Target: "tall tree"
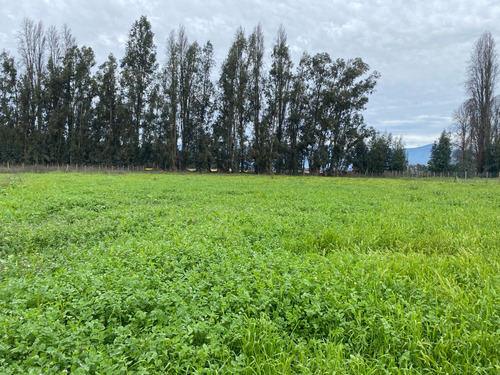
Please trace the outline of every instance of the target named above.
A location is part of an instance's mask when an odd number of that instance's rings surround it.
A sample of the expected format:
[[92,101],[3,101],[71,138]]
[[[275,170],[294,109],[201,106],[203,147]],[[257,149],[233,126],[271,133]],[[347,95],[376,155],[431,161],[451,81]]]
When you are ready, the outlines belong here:
[[290,57],[289,48],[287,42],[287,35],[283,26],[280,25],[277,35],[275,44],[271,55],[272,61],[269,73],[269,84],[268,103],[272,124],[271,144],[270,157],[275,159],[275,164],[276,172],[280,173],[284,170],[286,157],[289,152],[285,138],[285,124],[292,80],[292,74],[291,70],[293,65]]
[[474,46],[467,68],[466,90],[469,97],[471,121],[471,134],[475,153],[476,163],[476,168],[478,172],[483,172],[485,167],[486,162],[492,141],[492,119],[494,115],[495,87],[497,83],[499,71],[499,62],[494,40],[490,32],[484,32]]
[[153,40],[154,34],[151,29],[151,25],[145,16],[141,16],[139,20],[134,23],[130,31],[126,47],[126,52],[124,57],[121,62],[122,74],[122,83],[125,93],[130,115],[130,126],[128,129],[127,142],[130,149],[129,160],[134,163],[140,162],[141,135],[147,124],[145,124],[145,113],[148,102],[148,97],[157,67],[156,58],[156,47]]
[[307,117],[306,121],[308,127],[304,129],[304,134],[307,145],[307,157],[310,171],[315,174],[320,170],[322,165],[327,165],[328,153],[326,148],[327,126],[327,116],[328,106],[323,97],[327,91],[330,78],[330,66],[332,62],[330,56],[326,53],[319,53],[314,56],[309,56],[305,57],[308,101]]
[[45,73],[46,51],[46,38],[42,21],[37,24],[32,20],[27,18],[22,21],[21,29],[18,34],[18,47],[21,59],[23,70],[20,81],[20,101],[19,105],[20,117],[19,119],[22,125],[24,156],[25,162],[38,162],[42,161],[43,157],[41,148],[43,147],[42,135],[43,129],[43,113],[42,100],[43,92],[42,87],[43,77]]
[[164,163],[166,168],[172,170],[177,170],[178,166],[178,125],[179,101],[179,76],[180,64],[179,49],[176,37],[175,32],[171,31],[166,43],[166,53],[167,57],[165,67],[162,72],[162,76],[164,97],[164,117],[163,122],[165,131],[168,155]]
[[48,51],[49,55],[43,82],[44,129],[42,136],[44,146],[44,158],[46,162],[57,163],[69,163],[70,143],[70,136],[74,137],[73,129],[74,121],[74,95],[76,86],[80,78],[75,73],[75,67],[78,60],[77,45],[75,37],[71,34],[71,30],[65,25],[60,32],[53,26],[48,27],[47,36]]
[[199,66],[201,49],[196,41],[190,45],[184,46],[184,40],[187,42],[183,35],[183,29],[180,29],[178,39],[180,59],[180,78],[179,83],[180,109],[181,143],[180,168],[185,169],[194,163],[194,150],[195,146],[194,142],[195,128],[194,115],[193,111],[196,100],[196,76]]
[[253,160],[254,172],[259,173],[264,172],[267,164],[268,142],[269,136],[266,121],[262,120],[264,84],[265,85],[263,68],[264,54],[264,38],[260,24],[259,24],[248,38],[248,103],[249,119],[252,125],[253,134],[251,156]]
[[193,110],[193,136],[194,140],[193,145],[193,160],[195,167],[199,170],[209,170],[213,162],[213,157],[211,139],[211,129],[215,106],[215,87],[211,80],[212,69],[216,65],[213,56],[213,45],[208,41],[202,49],[195,76],[195,80]]
[[[64,69],[62,63],[62,57],[58,55],[61,53],[53,50],[58,47],[51,46],[51,54],[47,66],[47,73],[44,82],[44,104],[45,122],[46,126],[44,138],[47,150],[48,162],[61,164],[65,162],[67,143],[67,108],[65,104],[66,97],[64,87],[65,89]],[[54,33],[52,36],[51,44],[57,43]]]
[[352,161],[350,156],[359,140],[368,137],[370,133],[361,114],[369,100],[369,95],[373,93],[379,76],[378,72],[369,73],[369,66],[360,59],[360,57],[352,60],[337,59],[331,68],[331,75],[332,79],[328,86],[328,90],[325,99],[329,106],[326,128],[328,129],[329,169],[329,174],[335,174],[346,171]]
[[310,171],[316,173],[322,170],[330,174],[338,174],[346,171],[352,162],[352,154],[359,141],[369,137],[370,133],[365,124],[362,114],[370,94],[373,93],[379,74],[375,72],[369,72],[369,66],[359,59],[345,61],[341,59],[333,61],[327,53],[319,53],[312,57],[307,56],[303,57],[303,63],[306,67],[306,72],[308,100],[306,122],[303,139],[306,147]]
[[[4,139],[15,139],[22,152],[15,152],[17,160],[27,162],[135,164],[148,163],[174,170],[193,166],[202,170],[216,166],[223,171],[243,171],[253,166],[256,172],[299,173],[308,166],[311,171],[339,175],[370,150],[366,141],[371,133],[364,123],[362,113],[378,77],[361,59],[332,60],[327,53],[304,54],[294,74],[285,29],[280,25],[272,51],[269,70],[264,70],[264,37],[259,24],[247,38],[242,29],[238,28],[233,42],[221,67],[217,90],[211,80],[214,63],[212,46],[209,42],[203,48],[196,42],[190,44],[182,26],[168,38],[166,63],[161,72],[157,70],[155,46],[150,24],[144,15],[132,25],[119,72],[117,63],[113,56],[94,73],[94,54],[90,48],[78,46],[69,28],[65,26],[59,31],[51,25],[46,31],[42,24],[26,19],[19,34],[20,69],[18,74],[11,58],[2,55],[2,100],[0,111]],[[467,109],[468,129],[479,129],[480,111]],[[498,116],[491,121],[490,139],[498,139]],[[6,146],[0,150],[0,158],[13,158],[11,151],[5,151]],[[470,130],[469,140],[479,138],[474,132]]]
[[67,133],[68,143],[68,161],[70,164],[79,163],[86,163],[90,161],[89,156],[91,152],[92,144],[91,134],[93,125],[93,116],[94,112],[93,101],[96,95],[95,81],[92,72],[92,70],[95,65],[95,56],[93,50],[89,47],[80,47],[74,46],[67,51],[63,59],[64,89],[64,104],[66,108]]
[[121,163],[120,147],[121,139],[121,133],[119,117],[120,105],[120,90],[118,82],[118,74],[117,72],[118,66],[116,58],[110,53],[107,61],[100,66],[96,76],[97,94],[99,99],[96,105],[96,113],[98,124],[102,137],[103,143],[99,158],[101,162],[108,164],[115,165]]
[[221,74],[219,81],[219,117],[215,129],[214,128],[216,138],[218,153],[217,159],[218,167],[225,171],[235,171],[244,169],[247,143],[246,134],[247,116],[248,118],[247,105],[248,59],[246,58],[247,48],[247,41],[244,35],[243,29],[239,28],[236,33],[235,39],[229,50],[228,55],[222,65]]
[[290,143],[287,162],[287,169],[289,173],[296,174],[305,169],[305,162],[307,155],[306,151],[308,143],[309,145],[313,137],[306,136],[306,125],[308,102],[308,97],[306,81],[308,55],[304,54],[297,67],[296,72],[292,78],[289,102],[289,115],[286,124],[286,135]]
[[467,101],[454,111],[452,116],[454,123],[452,127],[452,132],[456,141],[455,144],[456,148],[453,154],[456,164],[457,169],[463,172],[475,169],[474,168],[474,164],[472,148],[471,128],[473,117],[472,118],[473,108],[473,101]]

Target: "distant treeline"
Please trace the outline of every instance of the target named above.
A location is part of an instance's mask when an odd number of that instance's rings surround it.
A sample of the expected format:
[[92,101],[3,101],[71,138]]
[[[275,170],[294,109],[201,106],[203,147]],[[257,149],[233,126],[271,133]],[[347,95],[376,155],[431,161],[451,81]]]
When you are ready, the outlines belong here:
[[380,75],[360,59],[333,59],[326,53],[304,54],[296,66],[292,61],[284,27],[279,28],[270,56],[270,69],[265,70],[264,38],[260,25],[248,36],[239,28],[215,81],[212,43],[190,43],[183,27],[171,32],[166,42],[164,63],[159,65],[150,22],[143,16],[131,27],[124,57],[119,61],[112,55],[97,68],[93,49],[79,45],[67,26],[61,30],[25,19],[18,33],[19,62],[5,50],[0,56],[0,162],[39,164],[117,165],[122,166],[148,165],[167,170],[184,170],[188,168],[203,170],[272,172],[295,174],[308,169],[312,173],[339,174],[351,169],[363,173],[407,169],[407,162],[401,138],[393,139],[391,135],[380,134],[365,124],[362,113]]

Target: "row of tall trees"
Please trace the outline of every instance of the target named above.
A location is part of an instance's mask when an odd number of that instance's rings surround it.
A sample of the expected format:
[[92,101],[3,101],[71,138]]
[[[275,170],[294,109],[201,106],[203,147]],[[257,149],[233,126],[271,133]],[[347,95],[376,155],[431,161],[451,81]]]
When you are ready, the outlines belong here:
[[[149,164],[163,169],[176,170],[190,168],[205,170],[216,168],[222,171],[238,171],[253,170],[258,173],[299,173],[308,168],[314,173],[340,174],[350,168],[372,172],[403,168],[406,159],[401,155],[402,143],[375,132],[365,124],[362,113],[380,75],[360,59],[333,59],[326,53],[304,54],[296,66],[292,61],[284,27],[280,27],[274,42],[267,70],[262,29],[258,25],[248,36],[239,28],[215,81],[212,43],[190,42],[183,27],[171,32],[165,44],[166,57],[163,63],[159,63],[153,32],[147,18],[143,16],[131,27],[124,57],[119,61],[112,55],[98,67],[91,47],[79,46],[67,26],[61,30],[25,19],[19,32],[19,61],[4,51],[0,56],[0,161],[33,163],[133,165]],[[374,157],[377,152],[386,155]]]
[[475,44],[467,67],[465,85],[467,98],[453,114],[454,123],[453,134],[456,141],[455,159],[459,170],[475,170],[480,173],[488,171],[500,171],[500,95],[496,95],[496,89],[500,72],[499,67],[498,55],[496,50],[495,41],[490,32],[484,32]]

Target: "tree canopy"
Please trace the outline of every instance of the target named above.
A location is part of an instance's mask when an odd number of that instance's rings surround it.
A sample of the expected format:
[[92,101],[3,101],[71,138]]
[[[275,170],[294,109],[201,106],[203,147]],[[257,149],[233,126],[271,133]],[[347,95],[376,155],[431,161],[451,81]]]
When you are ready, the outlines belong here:
[[[208,40],[204,45],[189,40],[183,27],[172,31],[164,46],[166,56],[162,64],[158,63],[154,34],[147,18],[143,16],[130,27],[125,54],[120,61],[111,54],[107,61],[97,66],[92,48],[79,45],[67,25],[60,30],[26,19],[18,35],[20,62],[5,51],[0,56],[0,162],[62,164],[149,165],[171,170],[197,169],[204,170],[272,172],[294,174],[306,171],[335,175],[351,169],[360,157],[357,153],[376,146],[375,140],[369,141],[375,131],[364,122],[363,113],[380,76],[360,58],[349,59],[333,58],[327,53],[305,54],[298,63],[292,61],[285,28],[280,25],[269,55],[269,70],[265,68],[264,36],[259,24],[248,36],[239,28],[216,77],[213,47]],[[405,161],[398,163],[384,165],[383,169],[404,167]]]
[[431,151],[431,155],[430,159],[428,163],[430,171],[440,173],[446,172],[450,172],[453,168],[451,162],[452,150],[451,140],[449,134],[445,131],[443,131],[440,136],[438,141],[433,144]]
[[471,53],[466,69],[465,85],[466,99],[453,114],[454,124],[453,131],[457,146],[456,159],[459,169],[466,170],[474,168],[478,172],[496,171],[500,169],[496,156],[496,145],[500,143],[500,95],[496,94],[500,68],[495,40],[490,32],[484,32],[476,42]]

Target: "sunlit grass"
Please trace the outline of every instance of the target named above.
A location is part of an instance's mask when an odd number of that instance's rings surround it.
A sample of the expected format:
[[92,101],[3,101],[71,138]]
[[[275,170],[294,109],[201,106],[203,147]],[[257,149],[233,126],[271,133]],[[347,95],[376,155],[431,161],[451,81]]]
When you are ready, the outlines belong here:
[[433,373],[500,373],[500,298],[499,294],[500,186],[497,181],[350,179],[251,176],[135,174],[53,174],[0,175],[0,367],[4,373],[53,373],[65,370],[75,373],[242,373],[254,374]]

